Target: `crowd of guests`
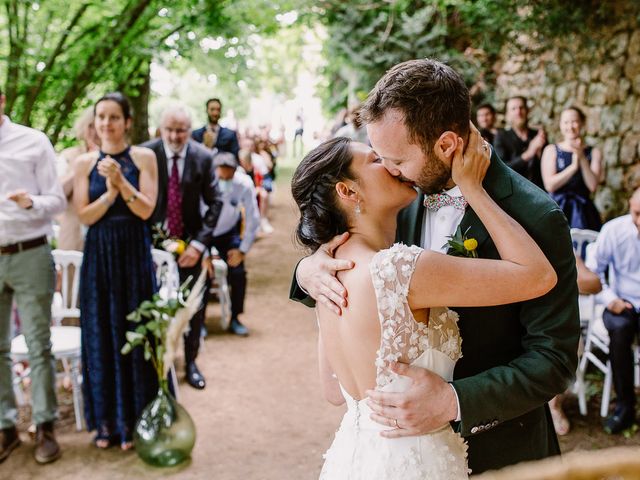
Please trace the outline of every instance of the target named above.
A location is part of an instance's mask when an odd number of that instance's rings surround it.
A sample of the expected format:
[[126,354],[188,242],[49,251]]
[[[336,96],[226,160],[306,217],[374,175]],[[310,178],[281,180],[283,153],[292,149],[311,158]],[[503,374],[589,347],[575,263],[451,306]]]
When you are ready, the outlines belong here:
[[[133,116],[128,99],[119,92],[106,94],[76,121],[77,146],[62,151],[58,158],[44,133],[13,123],[4,113],[6,98],[0,91],[0,310],[0,463],[21,443],[16,429],[17,411],[12,385],[12,363],[10,355],[12,330],[11,310],[16,303],[22,332],[28,344],[31,373],[33,420],[36,426],[35,460],[40,463],[53,462],[62,454],[53,432],[56,415],[55,372],[50,340],[51,306],[56,279],[49,242],[54,220],[58,222],[57,248],[84,251],[80,273],[80,314],[84,412],[87,429],[96,432],[94,443],[99,449],[117,445],[123,450],[131,449],[133,430],[137,417],[158,391],[157,376],[139,348],[127,356],[120,353],[127,332],[136,326],[125,317],[159,289],[152,257],[152,226],[163,230],[169,238],[184,240],[185,250],[175,255],[181,282],[198,276],[203,268],[213,277],[212,258],[220,258],[227,263],[231,298],[230,333],[246,337],[250,330],[241,322],[246,292],[247,278],[244,260],[259,235],[269,235],[273,230],[266,215],[275,174],[278,147],[261,133],[238,137],[237,132],[218,125],[223,103],[215,97],[206,103],[208,123],[193,132],[189,112],[181,106],[166,108],[160,119],[159,137],[136,147],[128,141]],[[209,288],[200,308],[192,318],[184,340],[186,382],[196,389],[204,389],[207,382],[196,365]]]
[[[193,131],[188,110],[171,106],[161,114],[159,137],[136,147],[127,140],[133,119],[128,100],[120,93],[108,93],[78,119],[76,126],[77,145],[62,152],[58,159],[48,139],[40,132],[14,123],[4,114],[5,96],[0,95],[0,320],[0,463],[21,443],[16,428],[17,410],[12,388],[11,359],[11,310],[16,304],[29,350],[32,385],[33,421],[36,425],[35,460],[42,464],[56,460],[61,454],[54,432],[56,401],[50,338],[51,307],[55,278],[48,238],[54,218],[59,222],[58,248],[84,251],[80,280],[83,390],[87,429],[96,431],[95,444],[99,449],[117,445],[124,451],[132,447],[132,429],[139,414],[157,391],[156,377],[141,351],[125,357],[119,353],[130,325],[124,317],[157,290],[150,226],[158,223],[170,236],[184,240],[187,246],[177,259],[181,281],[206,268],[213,277],[212,258],[219,257],[227,263],[231,297],[231,333],[246,337],[250,330],[241,322],[247,285],[245,259],[256,239],[273,231],[268,216],[278,157],[285,139],[272,140],[267,128],[239,133],[219,125],[223,103],[214,97],[206,102],[207,124]],[[496,128],[496,111],[490,103],[478,106],[476,119],[482,133],[505,163],[550,194],[564,212],[571,227],[600,231],[602,225],[592,197],[604,175],[601,149],[584,141],[585,114],[577,107],[569,107],[560,114],[560,138],[548,145],[546,131],[529,127],[527,98],[517,96],[508,99],[505,106],[505,128]],[[629,201],[630,213],[604,225],[590,259],[578,262],[578,280],[582,292],[600,294],[605,307],[604,323],[609,332],[616,405],[604,428],[617,434],[635,422],[632,344],[638,332],[640,304],[640,189]],[[204,389],[207,382],[196,365],[207,297],[185,336],[185,381],[196,389]],[[368,142],[355,107],[346,111],[331,134]],[[570,426],[557,397],[550,405],[557,432],[566,435]],[[611,268],[615,283],[606,274]]]

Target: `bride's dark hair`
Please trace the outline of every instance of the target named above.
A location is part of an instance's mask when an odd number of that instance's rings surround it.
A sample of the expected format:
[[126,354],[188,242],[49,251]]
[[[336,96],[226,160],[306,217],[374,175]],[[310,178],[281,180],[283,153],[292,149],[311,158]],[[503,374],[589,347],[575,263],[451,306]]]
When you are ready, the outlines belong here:
[[347,219],[338,202],[335,186],[338,182],[347,179],[356,179],[350,170],[352,159],[350,147],[351,139],[343,137],[338,137],[324,142],[307,154],[296,169],[292,179],[291,188],[293,197],[300,211],[300,219],[296,231],[296,237],[299,242],[313,251],[317,250],[320,245],[328,241],[335,236],[348,230],[349,226]]

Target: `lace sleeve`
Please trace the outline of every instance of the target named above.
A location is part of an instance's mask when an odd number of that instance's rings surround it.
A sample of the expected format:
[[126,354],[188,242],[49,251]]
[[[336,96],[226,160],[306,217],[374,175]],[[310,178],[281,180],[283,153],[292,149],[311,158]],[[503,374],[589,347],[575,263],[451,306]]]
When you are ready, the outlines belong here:
[[376,296],[379,320],[381,325],[381,341],[376,360],[376,381],[378,389],[389,383],[395,376],[389,369],[389,363],[397,361],[409,363],[418,357],[422,349],[420,343],[426,341],[427,325],[416,322],[409,307],[407,298],[410,282],[418,257],[423,250],[419,247],[400,244],[395,244],[391,248],[378,252],[373,258],[370,264],[370,271]]

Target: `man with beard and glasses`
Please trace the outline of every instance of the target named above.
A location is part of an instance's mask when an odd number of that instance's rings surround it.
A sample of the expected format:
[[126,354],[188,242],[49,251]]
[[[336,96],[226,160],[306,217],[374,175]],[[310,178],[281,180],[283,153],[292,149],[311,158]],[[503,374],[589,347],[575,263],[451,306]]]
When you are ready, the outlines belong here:
[[[547,194],[506,166],[493,150],[490,165],[482,185],[495,202],[527,230],[546,255],[557,274],[558,284],[545,295],[532,300],[490,307],[459,307],[447,305],[459,314],[463,356],[456,365],[452,382],[448,383],[429,370],[398,363],[391,368],[396,374],[412,378],[411,387],[400,394],[370,390],[366,392],[373,420],[388,428],[382,435],[389,438],[420,435],[437,430],[451,422],[468,443],[469,466],[475,474],[517,463],[557,455],[560,451],[547,402],[572,383],[577,364],[579,321],[577,302],[576,268],[568,225],[563,213]],[[360,112],[373,148],[390,174],[416,186],[421,195],[399,215],[396,240],[442,252],[453,253],[445,244],[457,229],[477,244],[475,251],[479,258],[499,259],[498,250],[475,212],[469,207],[451,178],[452,152],[452,132],[467,142],[469,137],[470,96],[462,77],[450,67],[428,58],[401,63],[387,72],[370,93]],[[298,263],[290,297],[311,307],[317,301],[338,314],[347,307],[348,295],[335,273],[353,268],[353,261],[332,258],[334,250],[346,240],[348,234],[341,234]]]
[[192,132],[192,139],[202,144],[211,150],[216,149],[217,151],[230,152],[238,159],[239,145],[236,132],[230,129],[220,126],[218,122],[221,116],[222,106],[221,101],[217,98],[211,98],[206,103],[206,107],[208,119],[208,124]]

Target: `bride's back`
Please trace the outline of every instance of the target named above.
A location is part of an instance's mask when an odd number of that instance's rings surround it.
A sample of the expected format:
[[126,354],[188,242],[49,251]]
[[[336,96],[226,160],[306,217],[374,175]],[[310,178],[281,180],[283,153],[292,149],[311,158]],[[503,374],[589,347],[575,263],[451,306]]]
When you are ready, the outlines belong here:
[[[319,325],[327,358],[342,387],[355,399],[362,399],[366,390],[376,388],[376,359],[380,344],[381,331],[376,296],[370,272],[370,263],[376,252],[362,243],[350,240],[336,251],[335,258],[352,260],[355,265],[354,269],[339,272],[338,278],[348,292],[348,306],[342,309],[342,316],[337,316],[322,305],[318,306]],[[426,310],[418,313],[426,314]]]

